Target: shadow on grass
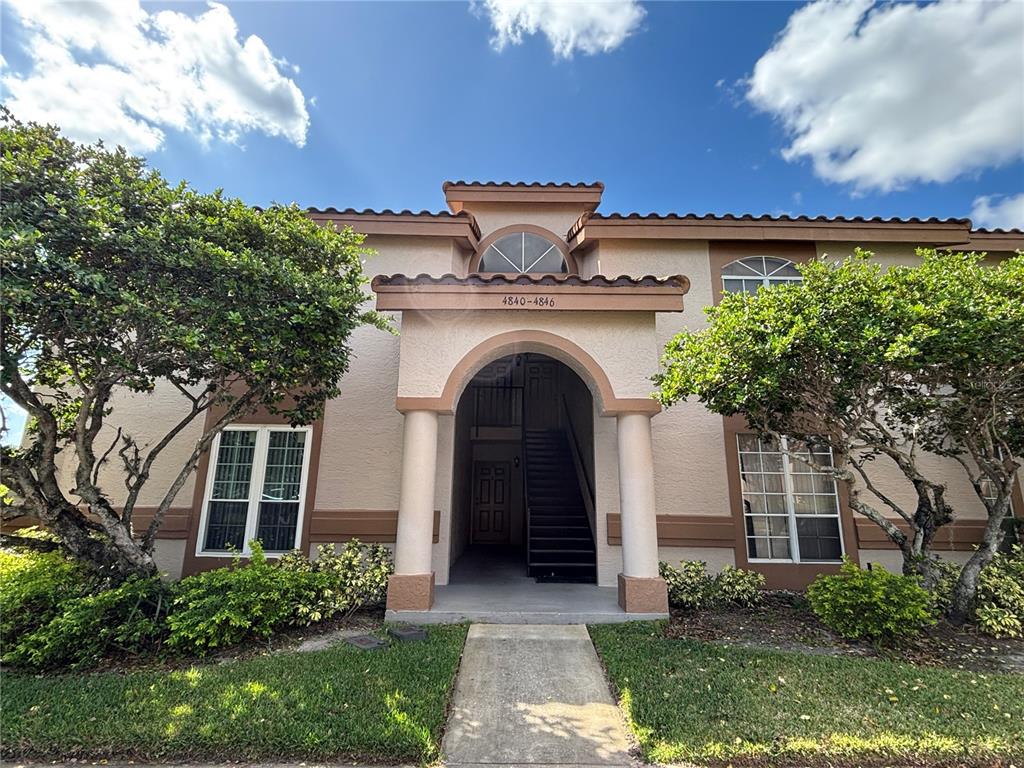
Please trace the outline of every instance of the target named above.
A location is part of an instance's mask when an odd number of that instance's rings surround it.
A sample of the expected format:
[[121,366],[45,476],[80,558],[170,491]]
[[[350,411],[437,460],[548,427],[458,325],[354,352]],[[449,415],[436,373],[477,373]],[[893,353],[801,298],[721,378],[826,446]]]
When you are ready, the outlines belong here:
[[647,759],[660,762],[687,760],[709,763],[758,764],[886,764],[898,759],[902,764],[999,765],[1024,753],[1024,676],[918,667],[890,661],[767,651],[664,637],[662,623],[593,626],[589,629],[621,704]]
[[464,626],[431,627],[426,642],[398,643],[376,651],[361,651],[343,643],[320,652],[288,653],[224,664],[185,669],[45,677],[4,673],[4,751],[7,756],[56,759],[75,757],[157,759],[316,759],[429,760],[437,757],[447,701],[467,631]]

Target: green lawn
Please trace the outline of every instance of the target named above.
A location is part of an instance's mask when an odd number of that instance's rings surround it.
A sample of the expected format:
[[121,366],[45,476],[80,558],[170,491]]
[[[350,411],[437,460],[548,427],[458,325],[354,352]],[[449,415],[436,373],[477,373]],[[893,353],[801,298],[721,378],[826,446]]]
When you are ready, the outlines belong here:
[[0,736],[6,755],[39,759],[90,758],[279,760],[284,759],[429,760],[437,757],[447,702],[464,643],[466,626],[430,627],[427,641],[393,644],[384,650],[362,651],[341,643],[321,652],[283,654],[185,669],[38,677],[4,671],[2,684],[3,714]]
[[997,763],[1003,758],[1024,756],[1024,675],[994,675],[914,666],[879,660],[764,651],[661,637],[661,623],[592,626],[589,630],[647,760],[662,762],[688,760],[706,763],[765,764],[811,761],[816,764],[871,764],[898,757],[904,761],[954,765]]

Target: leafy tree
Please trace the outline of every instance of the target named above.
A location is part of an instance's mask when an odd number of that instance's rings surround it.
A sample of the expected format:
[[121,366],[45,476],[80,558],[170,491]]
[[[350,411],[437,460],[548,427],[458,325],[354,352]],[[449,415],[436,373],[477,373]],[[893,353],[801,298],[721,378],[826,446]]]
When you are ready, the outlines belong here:
[[[21,123],[4,109],[0,122],[0,252],[2,256],[2,392],[29,414],[27,438],[21,448],[3,448],[2,483],[11,489],[3,517],[26,515],[41,521],[73,555],[118,577],[154,573],[153,543],[167,510],[215,436],[227,424],[258,407],[268,408],[294,424],[308,423],[321,413],[325,400],[339,394],[338,381],[349,365],[349,335],[361,324],[385,325],[375,313],[363,311],[362,235],[317,225],[293,205],[257,210],[219,193],[202,195],[183,184],[173,185],[124,150],[77,144],[62,137],[56,127]],[[110,426],[113,399],[123,393],[151,393],[157,385],[175,387],[183,402],[180,418],[159,441],[143,445],[121,427]],[[165,489],[152,522],[140,531],[133,526],[133,513],[158,457],[193,422],[205,423],[210,411],[215,415]],[[99,481],[102,465],[119,464],[124,486],[117,501]]]
[[[765,435],[828,443],[835,456],[835,467],[815,466],[846,484],[852,509],[880,526],[903,553],[904,573],[921,575],[929,587],[939,578],[931,548],[936,532],[956,515],[946,495],[945,472],[921,460],[926,451],[959,461],[989,514],[982,544],[961,571],[950,614],[961,621],[969,615],[979,573],[1001,544],[1013,483],[1024,452],[1024,254],[985,267],[982,255],[919,250],[920,265],[884,270],[861,250],[837,265],[818,260],[802,266],[803,282],[761,290],[756,296],[732,293],[708,311],[709,325],[700,331],[684,331],[668,344],[658,376],[659,397],[666,406],[693,395],[712,411],[725,415],[743,414],[752,429]],[[880,462],[892,462],[913,487],[917,501],[912,509],[902,505],[876,481]]]

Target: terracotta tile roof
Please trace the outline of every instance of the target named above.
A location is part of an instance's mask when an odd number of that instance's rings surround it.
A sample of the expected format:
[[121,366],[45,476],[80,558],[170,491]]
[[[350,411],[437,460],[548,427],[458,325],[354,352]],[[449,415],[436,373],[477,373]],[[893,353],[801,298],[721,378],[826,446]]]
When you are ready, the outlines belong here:
[[[389,226],[394,224],[425,223],[429,224],[438,223],[458,224],[468,227],[475,241],[480,238],[480,229],[472,214],[465,211],[454,212],[448,211],[433,212],[425,210],[417,212],[407,209],[397,211],[390,209],[377,210],[369,209],[358,210],[353,208],[339,209],[331,207],[321,209],[310,207],[305,210],[311,217],[336,220],[353,224],[353,228],[359,230],[359,224],[364,224],[363,229],[369,234],[389,233]],[[376,227],[366,227],[367,223],[376,224]],[[397,229],[393,234],[401,234]]]
[[[972,237],[971,221],[966,218],[911,218],[799,216],[692,214],[589,213],[581,216],[569,230],[566,239],[574,249],[604,237],[622,237],[695,239],[812,240],[826,241],[904,242],[945,247],[968,243]],[[988,241],[990,250],[1011,250],[1024,247],[1024,238],[1020,232],[1008,231],[979,235],[976,239]]]
[[473,181],[461,180],[453,181],[449,180],[442,183],[442,189],[446,191],[451,187],[490,188],[497,189],[571,189],[604,190],[604,185],[601,181],[587,182],[526,182],[522,181],[514,182],[504,181],[500,182],[492,181]]
[[1024,235],[1024,229],[1016,228],[971,228],[971,234],[994,235]]
[[454,211],[482,203],[570,204],[592,212],[600,203],[604,188],[601,182],[556,183],[552,182],[520,182],[468,181],[444,181],[442,188],[449,208]]
[[489,275],[473,274],[462,278],[450,273],[439,276],[433,276],[423,273],[411,277],[400,273],[392,275],[378,275],[372,279],[372,288],[384,286],[394,287],[405,286],[441,285],[460,286],[492,286],[497,287],[519,285],[591,287],[598,288],[633,287],[664,288],[689,289],[689,280],[685,276],[675,275],[661,278],[651,275],[636,277],[621,275],[617,277],[608,277],[601,275],[585,278],[576,275],[562,274],[513,275],[507,274],[493,274]]
[[448,211],[433,212],[428,210],[414,211],[407,209],[398,210],[388,209],[377,210],[371,209],[358,209],[352,208],[338,209],[332,206],[325,208],[307,207],[306,212],[312,215],[325,215],[384,216],[396,216],[420,218],[473,218],[468,212],[461,212],[455,213]]

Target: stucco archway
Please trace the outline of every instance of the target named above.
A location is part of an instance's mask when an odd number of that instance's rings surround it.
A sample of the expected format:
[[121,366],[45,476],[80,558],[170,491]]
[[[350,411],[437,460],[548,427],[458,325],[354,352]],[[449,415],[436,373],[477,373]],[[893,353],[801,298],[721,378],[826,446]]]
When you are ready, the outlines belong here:
[[449,373],[440,398],[397,398],[396,407],[403,412],[413,410],[430,410],[448,414],[453,413],[462,393],[474,375],[487,364],[505,356],[533,352],[543,354],[563,363],[579,376],[590,390],[601,416],[610,416],[626,413],[642,413],[652,415],[661,411],[660,404],[651,398],[618,398],[605,371],[590,354],[576,343],[551,332],[538,330],[516,330],[497,334],[478,344],[462,357]]

